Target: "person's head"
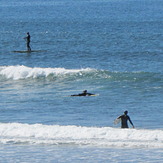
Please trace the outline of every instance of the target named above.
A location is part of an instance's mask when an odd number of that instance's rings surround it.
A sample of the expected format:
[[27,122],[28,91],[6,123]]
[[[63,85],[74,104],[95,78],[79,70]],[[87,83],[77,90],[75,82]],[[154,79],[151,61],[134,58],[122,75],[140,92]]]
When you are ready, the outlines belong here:
[[27,32],[27,35],[29,35],[29,32]]
[[126,116],[128,113],[127,109],[124,113]]
[[84,90],[83,93],[87,93],[87,90]]

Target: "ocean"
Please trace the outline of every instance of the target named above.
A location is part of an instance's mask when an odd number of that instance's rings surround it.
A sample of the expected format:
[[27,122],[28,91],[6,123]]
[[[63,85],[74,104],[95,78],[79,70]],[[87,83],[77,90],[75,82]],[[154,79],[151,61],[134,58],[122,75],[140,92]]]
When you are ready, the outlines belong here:
[[[163,0],[45,0],[0,0],[0,36],[0,148],[0,163],[64,163],[107,163],[112,162],[116,163],[131,162],[135,163],[140,162],[160,163],[163,162],[163,53]],[[133,129],[129,122],[129,129],[121,129],[120,123],[115,125],[114,121],[118,116],[122,115],[126,109],[135,127]],[[27,53],[20,53],[15,51],[26,51],[26,40],[23,39],[28,31],[31,36],[31,48],[35,52]],[[98,96],[70,96],[81,93],[85,90]]]

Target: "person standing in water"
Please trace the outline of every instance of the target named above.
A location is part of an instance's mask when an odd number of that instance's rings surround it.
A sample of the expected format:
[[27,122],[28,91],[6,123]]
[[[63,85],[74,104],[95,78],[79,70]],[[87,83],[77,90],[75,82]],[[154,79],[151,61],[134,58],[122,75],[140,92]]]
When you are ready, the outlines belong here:
[[27,33],[27,37],[25,37],[26,41],[27,45],[26,43],[27,47],[27,51],[30,52],[31,51],[30,42],[30,37],[31,37],[28,31]]
[[134,126],[130,118],[127,114],[128,114],[128,111],[125,111],[123,115],[119,116],[120,117],[116,118],[121,120],[121,128],[129,128],[128,125],[127,121],[129,120],[130,123],[133,127],[134,129]]

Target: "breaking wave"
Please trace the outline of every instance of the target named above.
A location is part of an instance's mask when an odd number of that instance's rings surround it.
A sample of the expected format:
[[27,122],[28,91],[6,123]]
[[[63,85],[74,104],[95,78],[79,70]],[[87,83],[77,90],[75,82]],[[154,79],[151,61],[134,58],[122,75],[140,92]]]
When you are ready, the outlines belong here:
[[121,129],[109,127],[95,127],[73,126],[64,126],[54,125],[32,124],[10,123],[0,123],[0,143],[5,144],[28,144],[33,145],[37,144],[52,145],[70,145],[87,146],[110,147],[130,147],[135,148],[139,147],[144,148],[163,148],[163,130],[158,130],[136,129]]
[[65,80],[76,80],[77,78],[102,79],[108,79],[112,81],[122,81],[139,82],[143,81],[152,82],[162,82],[162,75],[161,73],[143,72],[114,72],[106,70],[101,70],[90,68],[73,69],[59,68],[45,68],[33,67],[35,68],[25,66],[21,66],[17,65],[19,66],[0,66],[0,80],[18,80],[35,79],[42,78],[50,80],[62,79]]
[[97,71],[98,70],[89,68],[81,69],[74,69],[56,68],[40,68],[36,67],[36,68],[27,67],[22,65],[23,66],[1,66],[0,69],[0,76],[5,78],[8,79],[18,80],[22,79],[33,78],[41,78],[39,77],[48,78],[53,78],[57,77],[59,78],[64,77],[81,76],[86,75],[84,74],[96,73]]

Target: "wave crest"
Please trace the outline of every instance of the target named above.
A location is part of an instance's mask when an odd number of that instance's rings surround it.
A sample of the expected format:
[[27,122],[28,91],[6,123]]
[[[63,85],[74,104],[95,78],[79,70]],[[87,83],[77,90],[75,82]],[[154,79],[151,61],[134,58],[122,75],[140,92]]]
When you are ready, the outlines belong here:
[[64,80],[68,80],[85,79],[109,79],[110,81],[123,82],[121,81],[128,82],[134,82],[132,83],[139,82],[148,82],[153,83],[158,82],[162,83],[162,75],[161,73],[143,72],[120,72],[104,70],[100,70],[91,68],[71,69],[61,68],[45,68],[33,67],[35,68],[25,66],[21,65],[23,66],[1,66],[0,69],[0,80],[5,80],[3,79],[12,80],[18,80],[35,79],[39,79],[41,78],[49,80],[60,80],[58,81]]
[[81,76],[85,73],[89,73],[97,71],[94,69],[89,68],[81,69],[74,69],[56,68],[40,68],[36,67],[36,68],[27,67],[22,65],[23,66],[6,66],[0,67],[0,75],[6,78],[6,79],[10,79],[17,80],[31,78],[39,78],[41,77],[46,78],[51,76],[55,78],[55,77],[59,77],[75,75]]

